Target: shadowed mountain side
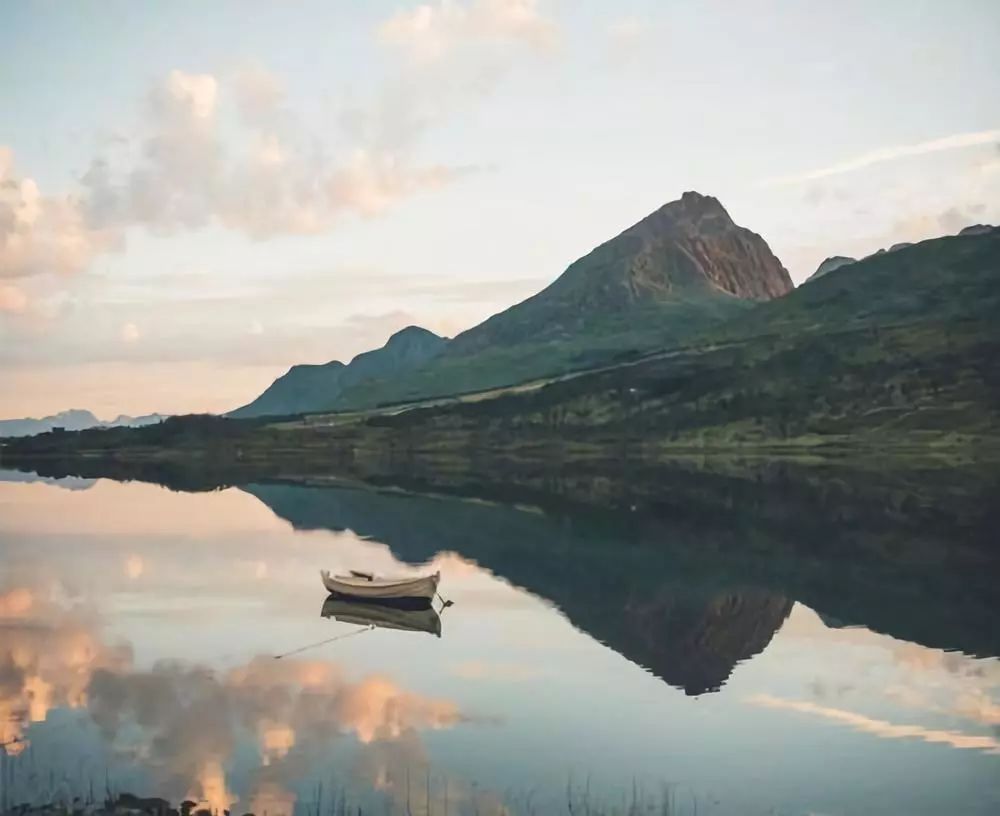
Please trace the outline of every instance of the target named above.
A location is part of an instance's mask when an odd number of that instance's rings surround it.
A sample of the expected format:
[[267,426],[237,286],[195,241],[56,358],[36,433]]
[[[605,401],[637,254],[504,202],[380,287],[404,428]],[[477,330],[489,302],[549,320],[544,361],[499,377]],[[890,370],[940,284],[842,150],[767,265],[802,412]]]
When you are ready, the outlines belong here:
[[800,439],[805,445],[821,440],[869,438],[874,445],[894,438],[924,445],[924,440],[942,441],[948,434],[1000,438],[1000,338],[994,324],[1000,305],[1000,231],[987,234],[942,238],[866,259],[832,272],[782,298],[759,304],[750,312],[718,328],[713,342],[547,385],[533,391],[370,418],[369,425],[391,430],[397,445],[422,444],[436,432],[473,435],[478,445],[500,447],[521,444],[540,438],[604,441],[615,436],[651,443],[738,445],[768,439]]
[[527,336],[537,341],[568,336],[586,329],[589,319],[630,311],[641,303],[700,297],[726,296],[746,300],[766,300],[787,294],[793,287],[787,272],[759,235],[735,224],[717,199],[689,191],[676,201],[670,202],[570,265],[558,279],[538,294],[457,336],[447,351],[447,357],[468,355],[499,344],[522,344]]
[[236,418],[285,415],[325,410],[333,407],[344,390],[368,379],[393,378],[432,359],[446,347],[447,340],[423,328],[410,326],[392,335],[382,348],[358,354],[346,365],[336,360],[322,365],[296,365],[279,378],[251,403],[233,411],[228,415]]
[[706,328],[746,312],[756,302],[782,297],[793,289],[789,275],[761,236],[734,223],[718,199],[688,191],[571,264],[554,282],[540,292],[458,335],[436,359],[395,379],[368,380],[344,391],[337,404],[342,408],[370,407],[381,403],[452,394],[507,385],[618,361],[676,344]]
[[760,590],[743,590],[706,597],[695,588],[692,593],[668,584],[662,593],[644,603],[623,610],[622,617],[630,625],[619,627],[615,633],[617,639],[606,643],[624,656],[643,655],[646,662],[637,660],[670,685],[681,688],[691,696],[722,689],[737,664],[750,659],[764,650],[790,613],[795,602]]
[[[994,466],[949,460],[752,460],[715,457],[681,460],[654,466],[636,459],[577,464],[565,470],[477,458],[475,470],[426,466],[406,470],[393,460],[352,473],[368,483],[348,483],[318,474],[309,485],[304,474],[330,472],[299,460],[209,468],[206,460],[136,461],[81,457],[38,461],[33,468],[42,475],[141,479],[191,491],[239,484],[300,529],[348,529],[386,543],[405,562],[424,563],[440,551],[455,551],[560,606],[575,625],[685,689],[718,686],[718,670],[683,678],[671,672],[684,643],[655,643],[656,632],[678,632],[685,627],[643,611],[661,609],[670,619],[704,619],[715,634],[707,648],[733,664],[766,645],[767,637],[746,635],[745,649],[734,648],[729,632],[764,632],[780,624],[782,599],[799,601],[832,620],[859,625],[922,645],[982,656],[1000,655],[1000,612],[994,598],[1000,563],[995,531],[1000,525],[1000,475]],[[773,602],[744,600],[735,617],[749,614],[749,622],[711,623],[712,607],[730,598],[774,598]],[[706,659],[688,652],[682,662],[695,667]],[[686,642],[706,642],[693,634]]]
[[[929,646],[982,655],[1000,655],[1000,621],[993,597],[1000,561],[992,532],[998,516],[987,498],[998,480],[976,470],[937,468],[888,475],[840,466],[757,466],[735,463],[713,470],[686,466],[629,476],[534,474],[524,480],[506,472],[504,484],[445,480],[402,483],[397,475],[386,480],[440,493],[431,495],[353,487],[305,487],[265,483],[245,487],[282,517],[303,529],[350,529],[388,544],[399,558],[416,564],[441,551],[453,550],[558,605],[575,625],[679,687],[706,690],[718,686],[734,664],[764,648],[794,599],[835,619]],[[439,491],[461,492],[475,501]]]
[[349,488],[319,488],[273,484],[254,484],[243,488],[299,529],[350,529],[388,544],[396,556],[413,564],[427,561],[440,551],[454,551],[489,568],[502,577],[556,604],[576,627],[692,696],[721,688],[737,664],[764,650],[790,610],[792,602],[760,590],[688,584],[682,576],[638,562],[640,551],[619,552],[614,531],[601,529],[596,540],[580,540],[585,526],[565,518],[531,510],[450,498]]

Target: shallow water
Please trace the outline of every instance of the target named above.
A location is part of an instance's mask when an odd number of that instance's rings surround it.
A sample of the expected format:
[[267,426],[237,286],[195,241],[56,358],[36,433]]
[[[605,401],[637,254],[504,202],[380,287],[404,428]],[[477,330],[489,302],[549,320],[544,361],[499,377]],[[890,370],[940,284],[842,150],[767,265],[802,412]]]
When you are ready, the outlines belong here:
[[[697,814],[986,814],[1000,811],[1000,704],[995,557],[965,515],[935,519],[933,535],[917,541],[902,519],[912,508],[873,514],[870,503],[845,506],[822,542],[785,506],[720,496],[717,511],[543,504],[329,486],[255,484],[199,493],[174,492],[153,484],[76,479],[49,480],[8,472],[0,476],[0,717],[5,750],[2,804],[104,796],[107,789],[199,801],[213,809],[274,814],[330,812],[342,801],[375,813],[569,813],[629,812],[634,802]],[[374,628],[324,617],[319,569],[364,568],[383,575],[442,572],[441,593],[455,603],[440,614],[441,634]],[[936,552],[950,525],[960,557]]]

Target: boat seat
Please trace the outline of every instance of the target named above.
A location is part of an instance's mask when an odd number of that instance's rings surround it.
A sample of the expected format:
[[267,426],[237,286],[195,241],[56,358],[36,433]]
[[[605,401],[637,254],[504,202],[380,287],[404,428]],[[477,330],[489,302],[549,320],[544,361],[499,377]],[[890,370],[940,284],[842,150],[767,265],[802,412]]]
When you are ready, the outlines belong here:
[[372,581],[374,577],[373,573],[354,570],[350,570],[351,575],[357,578],[363,578],[369,581]]

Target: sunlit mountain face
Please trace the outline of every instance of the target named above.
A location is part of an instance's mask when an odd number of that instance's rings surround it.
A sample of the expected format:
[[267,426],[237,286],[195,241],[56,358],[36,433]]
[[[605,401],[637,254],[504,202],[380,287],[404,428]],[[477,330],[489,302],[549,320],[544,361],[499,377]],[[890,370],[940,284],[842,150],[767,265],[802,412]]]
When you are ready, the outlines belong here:
[[[727,574],[716,557],[727,542],[708,521],[581,505],[501,502],[490,498],[330,485],[256,484],[204,493],[180,493],[145,483],[30,481],[0,481],[0,539],[5,567],[0,592],[0,709],[10,803],[105,796],[109,791],[192,801],[207,809],[287,815],[350,804],[367,812],[529,813],[565,809],[567,797],[611,804],[635,796],[651,804],[682,779],[701,812],[836,812],[934,812],[960,793],[969,813],[988,813],[1000,792],[1000,669],[986,625],[970,629],[956,613],[938,615],[938,626],[898,631],[892,625],[910,590],[905,569],[877,595],[816,545],[808,556],[792,554],[763,507],[757,529],[742,528],[762,556]],[[442,572],[441,592],[455,604],[439,612],[440,633],[384,627],[330,614],[317,570],[360,568],[388,576]],[[853,503],[854,537],[893,537]],[[950,604],[948,576],[928,577],[927,605]],[[677,547],[697,537],[701,553],[682,559]],[[839,604],[822,577],[841,588]]]

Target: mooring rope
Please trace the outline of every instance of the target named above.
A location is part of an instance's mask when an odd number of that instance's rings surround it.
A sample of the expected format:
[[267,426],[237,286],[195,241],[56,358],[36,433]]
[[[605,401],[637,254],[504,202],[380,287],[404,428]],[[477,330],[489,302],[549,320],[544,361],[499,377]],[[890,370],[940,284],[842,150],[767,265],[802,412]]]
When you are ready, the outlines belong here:
[[314,643],[280,654],[274,656],[274,659],[281,659],[320,646],[366,632],[376,628],[374,624],[360,628],[351,632],[345,633]]

